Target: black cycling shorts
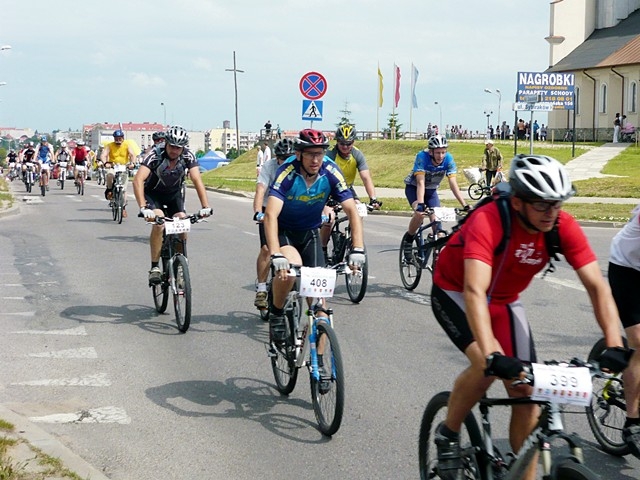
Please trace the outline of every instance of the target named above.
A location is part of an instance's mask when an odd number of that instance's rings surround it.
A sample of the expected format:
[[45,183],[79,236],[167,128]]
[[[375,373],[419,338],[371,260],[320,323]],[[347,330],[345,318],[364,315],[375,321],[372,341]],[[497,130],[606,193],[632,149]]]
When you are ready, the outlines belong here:
[[182,196],[182,192],[179,190],[173,194],[161,194],[145,191],[145,200],[151,209],[162,209],[166,217],[173,217],[176,213],[185,212],[184,204],[184,200]]
[[280,246],[289,245],[294,247],[300,254],[303,266],[312,267],[324,267],[325,263],[323,251],[318,229],[314,229],[309,231],[295,231],[287,230],[279,232],[279,240]]
[[609,263],[608,277],[614,299],[618,309],[621,322],[625,328],[631,327],[640,324],[640,303],[637,298],[638,286],[640,283],[640,271],[631,268]]
[[[500,344],[505,355],[518,358],[523,361],[536,362],[536,354],[532,336],[522,304],[517,301],[506,305],[489,304],[493,334]],[[471,331],[466,317],[464,300],[461,292],[446,291],[435,285],[432,288],[431,298],[432,310],[437,320],[458,349],[464,353],[468,346],[475,341]]]

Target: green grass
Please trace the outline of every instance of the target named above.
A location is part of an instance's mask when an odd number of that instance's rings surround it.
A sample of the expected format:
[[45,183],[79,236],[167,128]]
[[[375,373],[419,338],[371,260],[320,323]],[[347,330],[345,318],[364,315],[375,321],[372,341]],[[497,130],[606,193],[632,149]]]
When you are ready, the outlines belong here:
[[[8,184],[4,178],[0,177],[0,208],[10,208],[13,204],[14,201],[13,196],[9,191]],[[1,429],[1,424],[0,427]]]
[[[360,141],[356,144],[365,154],[376,187],[404,188],[403,179],[412,168],[415,155],[425,147],[425,141]],[[603,173],[613,177],[576,181],[575,185],[580,196],[589,197],[639,198],[640,192],[640,147],[630,146],[627,150],[607,163]],[[242,155],[228,165],[202,174],[205,184],[212,187],[251,192],[255,192],[255,149]],[[584,220],[617,221],[624,222],[630,218],[630,212],[633,206],[631,202],[623,205],[594,203],[583,204],[569,203],[565,204],[565,209],[577,218]],[[459,172],[466,168],[479,166],[484,148],[483,141],[451,141],[449,150],[455,158]],[[572,159],[572,148],[570,144],[557,143],[553,145],[549,143],[535,143],[534,153],[552,156],[565,164]],[[384,203],[383,210],[391,211],[410,212],[409,206],[404,198],[381,198]],[[496,141],[496,145],[501,151],[505,159],[504,166],[508,170],[513,153],[513,143]],[[576,145],[575,156],[579,156],[595,146],[601,144],[585,143]],[[460,188],[464,191],[469,186],[465,176],[459,173],[457,178]],[[528,153],[530,148],[528,143],[519,143],[518,153]],[[360,184],[360,179],[356,176],[356,185]],[[443,182],[442,188],[448,187],[447,182]],[[457,206],[457,202],[452,201],[450,206]]]

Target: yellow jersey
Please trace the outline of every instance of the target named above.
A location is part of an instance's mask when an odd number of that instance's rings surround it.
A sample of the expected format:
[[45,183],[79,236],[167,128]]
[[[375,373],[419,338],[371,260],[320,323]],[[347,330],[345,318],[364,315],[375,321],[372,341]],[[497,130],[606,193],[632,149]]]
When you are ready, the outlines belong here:
[[119,145],[114,142],[108,144],[104,147],[108,149],[108,160],[116,164],[121,164],[126,165],[129,161],[129,148],[125,141]]

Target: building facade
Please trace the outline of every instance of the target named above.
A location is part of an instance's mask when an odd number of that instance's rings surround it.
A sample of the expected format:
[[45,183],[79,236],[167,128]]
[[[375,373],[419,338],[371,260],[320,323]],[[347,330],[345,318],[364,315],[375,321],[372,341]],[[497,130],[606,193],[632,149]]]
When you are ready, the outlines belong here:
[[611,141],[616,114],[626,115],[626,124],[638,125],[638,89],[640,85],[640,0],[557,0],[551,3],[550,34],[546,39],[550,45],[550,66],[547,72],[570,72],[575,74],[575,111],[565,110],[555,110],[548,115],[549,137],[561,138],[566,130],[576,128],[576,140]]

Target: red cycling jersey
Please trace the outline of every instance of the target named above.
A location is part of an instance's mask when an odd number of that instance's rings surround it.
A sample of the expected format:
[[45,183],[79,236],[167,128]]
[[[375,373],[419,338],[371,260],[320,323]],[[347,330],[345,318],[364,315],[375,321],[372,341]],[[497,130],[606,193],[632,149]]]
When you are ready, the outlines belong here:
[[[464,259],[476,259],[492,266],[491,297],[492,304],[507,304],[514,302],[536,274],[545,267],[549,259],[546,249],[544,233],[529,233],[520,225],[512,211],[512,229],[511,238],[503,252],[496,256],[494,253],[503,236],[502,224],[497,204],[493,202],[478,209],[451,238],[440,254],[434,276],[434,284],[445,290],[463,292]],[[576,270],[597,259],[582,229],[572,216],[562,210],[559,215],[558,229],[562,253],[570,265]]]
[[87,152],[85,148],[83,147],[77,147],[74,149],[75,161],[78,162],[83,161],[85,160],[87,156]]

